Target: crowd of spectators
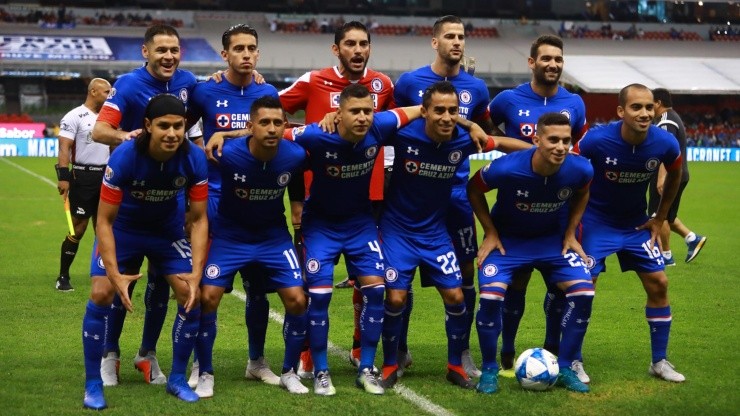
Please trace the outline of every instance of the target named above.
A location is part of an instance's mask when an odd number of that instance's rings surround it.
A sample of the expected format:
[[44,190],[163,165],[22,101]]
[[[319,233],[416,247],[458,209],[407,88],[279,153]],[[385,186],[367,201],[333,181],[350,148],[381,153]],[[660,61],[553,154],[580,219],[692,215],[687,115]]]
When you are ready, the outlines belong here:
[[93,16],[76,16],[72,10],[68,10],[63,7],[59,7],[56,11],[37,9],[24,14],[12,14],[0,7],[0,21],[7,23],[27,23],[36,24],[42,27],[49,28],[72,28],[78,25],[105,26],[120,26],[124,27],[133,26],[145,27],[154,24],[167,24],[176,27],[183,27],[183,21],[179,19],[169,18],[153,18],[150,13],[141,14],[128,12],[124,14],[123,12],[111,13],[101,12],[97,13]]
[[727,24],[726,26],[721,26],[711,27],[709,31],[709,39],[713,41],[740,41],[740,28],[736,28]]
[[639,40],[683,40],[698,41],[702,40],[701,36],[695,32],[689,32],[682,29],[676,29],[672,27],[666,31],[646,31],[638,26],[634,23],[626,30],[613,30],[611,23],[605,22],[597,29],[591,29],[588,24],[578,25],[571,21],[562,21],[559,31],[559,35],[563,38],[576,38],[626,40],[634,39]]

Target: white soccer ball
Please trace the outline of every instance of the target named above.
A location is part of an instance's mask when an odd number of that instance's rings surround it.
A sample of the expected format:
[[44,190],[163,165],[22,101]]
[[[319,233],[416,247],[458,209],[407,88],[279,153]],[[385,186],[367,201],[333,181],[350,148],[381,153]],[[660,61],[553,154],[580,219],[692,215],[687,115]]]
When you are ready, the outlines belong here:
[[553,386],[557,380],[559,369],[557,359],[553,354],[546,350],[541,348],[532,348],[523,352],[517,359],[514,367],[516,377],[522,387],[527,390],[540,391],[547,390]]

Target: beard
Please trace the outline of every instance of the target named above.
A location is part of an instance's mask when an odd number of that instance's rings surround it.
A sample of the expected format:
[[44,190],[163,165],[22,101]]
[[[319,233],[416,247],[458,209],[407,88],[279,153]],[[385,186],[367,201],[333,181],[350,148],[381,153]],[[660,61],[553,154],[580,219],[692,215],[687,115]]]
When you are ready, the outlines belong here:
[[351,61],[340,55],[339,58],[340,63],[346,72],[352,75],[354,75],[358,76],[363,74],[365,70],[367,63],[365,59],[362,66],[362,69],[358,71],[353,70],[351,66],[352,65]]
[[557,77],[553,80],[549,79],[546,75],[546,69],[538,69],[534,71],[534,76],[535,80],[538,84],[548,86],[552,86],[557,85],[562,74],[562,70],[557,73]]

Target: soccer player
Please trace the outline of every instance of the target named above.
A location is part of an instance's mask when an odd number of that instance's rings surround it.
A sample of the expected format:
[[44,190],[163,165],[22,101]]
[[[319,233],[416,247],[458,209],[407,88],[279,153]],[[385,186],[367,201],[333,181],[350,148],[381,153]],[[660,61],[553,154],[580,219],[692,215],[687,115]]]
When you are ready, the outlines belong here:
[[[593,169],[586,158],[568,154],[572,139],[569,118],[561,113],[545,113],[538,119],[537,133],[531,138],[536,147],[499,158],[478,171],[470,180],[467,188],[471,204],[484,230],[484,239],[478,252],[480,300],[476,321],[483,359],[481,377],[476,387],[480,393],[492,394],[498,390],[498,365],[496,361],[497,342],[501,329],[501,315],[505,297],[515,271],[523,267],[538,268],[550,285],[555,285],[565,292],[568,306],[561,323],[563,328],[562,345],[558,359],[560,370],[559,381],[569,390],[586,393],[590,387],[579,380],[570,365],[579,352],[589,321],[594,293],[594,287],[585,261],[586,256],[576,238],[576,230],[587,204]],[[484,193],[497,188],[496,202],[491,212]]]
[[[219,83],[212,79],[196,85],[190,101],[189,118],[202,120],[204,135],[206,145],[214,132],[240,129],[244,129],[249,119],[249,113],[252,103],[266,94],[278,98],[278,92],[271,84],[257,84],[253,78],[253,72],[259,59],[258,34],[256,30],[246,24],[238,24],[227,29],[222,36],[222,47],[221,56],[228,66]],[[248,335],[249,350],[247,367],[245,371],[245,378],[260,380],[269,384],[278,385],[280,380],[270,369],[264,358],[264,346],[269,316],[269,303],[261,284],[264,278],[258,275],[257,270],[243,270],[242,278],[251,277],[252,281],[244,283],[248,297],[245,307],[245,318]],[[209,191],[208,214],[211,219],[215,218],[221,193],[221,172],[216,164],[209,164]],[[194,360],[189,383],[192,387],[196,387],[200,374],[199,362]],[[215,334],[202,332],[197,342],[211,342],[204,339]],[[201,320],[215,320],[215,316],[204,313]],[[195,389],[199,394],[208,394],[208,389]]]
[[[105,341],[111,329],[110,324],[114,294],[118,294],[125,309],[132,312],[129,285],[142,276],[138,272],[145,257],[174,290],[178,308],[172,331],[173,354],[171,374],[166,391],[184,401],[193,402],[199,399],[186,383],[185,370],[197,336],[200,318],[199,287],[206,256],[208,222],[206,213],[207,199],[207,162],[203,152],[185,139],[186,109],[180,99],[168,94],[160,94],[151,99],[144,112],[143,131],[136,139],[124,142],[112,153],[105,171],[98,211],[96,249],[91,268],[91,293],[81,327],[86,377],[84,407],[99,410],[107,406],[102,390],[101,363]],[[184,207],[177,196],[184,191],[189,193],[192,221],[191,242],[186,239],[184,231]]]
[[[678,141],[682,157],[682,170],[681,183],[676,196],[668,212],[667,223],[663,225],[660,236],[662,253],[666,266],[674,266],[675,262],[670,247],[670,232],[672,231],[682,236],[686,242],[688,250],[685,262],[689,263],[698,255],[706,242],[707,237],[695,233],[688,229],[677,216],[682,194],[688,183],[689,179],[688,165],[686,155],[686,134],[684,125],[680,117],[673,108],[671,93],[665,88],[657,88],[652,91],[655,105],[655,117],[654,124],[674,135]],[[661,196],[666,174],[665,168],[662,164],[657,175],[653,177],[649,189],[649,205],[648,212],[652,213],[656,211]]]
[[[569,92],[558,84],[563,70],[563,40],[553,35],[541,35],[531,44],[528,65],[532,73],[531,81],[500,93],[491,101],[489,108],[493,122],[497,126],[503,124],[505,135],[531,143],[536,131],[537,121],[541,115],[550,112],[560,112],[570,119],[573,142],[579,140],[587,129],[585,106],[580,96]],[[525,296],[532,269],[516,270],[504,301],[501,357],[502,376],[513,377],[513,367],[515,355],[515,340],[519,325],[525,309]],[[548,288],[543,304],[546,320],[546,328],[544,348],[559,356],[560,323],[565,303],[565,294],[551,283]],[[590,380],[583,367],[581,355],[571,364],[581,380],[587,384]]]
[[[423,94],[421,114],[424,119],[413,121],[390,140],[395,150],[394,167],[380,223],[380,230],[387,267],[385,271],[386,289],[385,313],[382,337],[384,358],[381,382],[384,388],[391,388],[398,380],[398,343],[408,291],[411,287],[414,271],[418,267],[427,269],[427,277],[440,293],[444,304],[448,351],[447,380],[463,388],[474,388],[475,384],[463,369],[461,361],[467,322],[465,305],[461,287],[461,274],[450,236],[445,225],[452,188],[457,170],[465,159],[477,150],[468,133],[456,125],[459,100],[455,87],[445,80],[432,85]],[[485,151],[493,150],[495,146],[506,143],[504,137],[499,144],[489,137]]]
[[[56,167],[59,193],[69,202],[74,230],[74,235],[68,234],[61,246],[60,272],[56,282],[56,289],[63,292],[74,290],[70,282],[69,270],[78,250],[79,244],[85,233],[90,218],[92,218],[93,230],[96,225],[96,214],[104,168],[109,158],[109,148],[90,139],[92,128],[99,112],[111,89],[110,83],[102,78],[94,78],[89,84],[85,102],[67,113],[60,122],[58,163]],[[73,171],[68,168],[71,162]]]
[[[450,15],[439,18],[434,24],[431,44],[437,53],[433,64],[402,74],[399,78],[394,88],[394,100],[397,106],[406,106],[421,103],[423,91],[437,81],[449,81],[457,89],[459,100],[458,117],[475,121],[487,132],[491,132],[493,127],[487,107],[489,100],[488,90],[484,82],[461,69],[461,64],[465,50],[465,30],[463,22],[459,17]],[[465,158],[457,172],[447,219],[447,227],[452,239],[462,275],[462,289],[466,306],[467,332],[464,339],[463,356],[463,368],[470,377],[479,377],[480,373],[473,361],[469,347],[470,329],[473,321],[476,297],[474,281],[474,261],[477,250],[477,241],[473,213],[468,201],[465,190],[470,170],[469,161]],[[413,293],[411,289],[408,294],[401,336],[399,343],[399,377],[403,374],[404,369],[412,364],[407,340],[410,314],[413,306]],[[422,274],[422,286],[428,285],[426,276]]]
[[[195,76],[187,71],[178,69],[181,53],[178,31],[169,25],[153,25],[147,29],[142,47],[142,55],[147,61],[145,65],[121,76],[114,84],[110,94],[101,110],[92,132],[92,137],[94,141],[115,147],[139,134],[146,106],[152,97],[161,93],[169,93],[175,95],[187,106],[191,93],[197,82]],[[169,288],[163,278],[148,270],[146,290],[144,299],[146,306],[141,346],[134,359],[134,365],[143,374],[145,382],[153,384],[166,384],[166,377],[159,366],[156,354],[156,345],[166,317],[169,294]],[[118,297],[114,300],[115,310],[110,323],[111,330],[107,339],[102,366],[103,380],[106,386],[117,385],[120,362],[120,348],[118,342],[126,315]],[[181,202],[184,207],[184,195]]]
[[212,355],[216,334],[217,309],[224,293],[232,287],[235,273],[251,263],[259,264],[267,270],[268,280],[264,284],[277,291],[285,307],[285,318],[283,332],[285,351],[280,384],[291,393],[300,394],[307,393],[308,389],[302,385],[296,373],[300,352],[306,336],[306,315],[307,301],[304,291],[300,265],[286,223],[283,201],[284,191],[291,178],[302,174],[306,157],[306,151],[295,143],[282,139],[285,127],[284,114],[279,100],[268,95],[255,100],[251,106],[248,127],[253,135],[231,140],[225,143],[219,162],[221,173],[221,194],[216,217],[212,220],[210,248],[202,282],[202,301],[203,315],[210,318],[201,320],[199,333],[209,335],[198,343],[198,356],[201,374],[196,393],[202,397],[213,397],[214,377]]
[[[666,358],[672,318],[668,295],[668,280],[664,271],[665,263],[657,243],[661,229],[680,185],[682,159],[678,142],[671,134],[651,123],[654,116],[654,104],[652,92],[642,84],[630,84],[619,92],[617,115],[622,120],[590,129],[573,150],[590,160],[594,168],[594,178],[590,190],[590,198],[583,220],[583,248],[589,257],[589,264],[594,281],[605,268],[605,257],[617,252],[622,271],[635,270],[647,294],[645,313],[650,331],[652,359],[648,374],[669,381],[682,383],[685,379]],[[657,172],[662,162],[667,170],[660,202],[653,217],[648,217],[646,195],[648,183]]]

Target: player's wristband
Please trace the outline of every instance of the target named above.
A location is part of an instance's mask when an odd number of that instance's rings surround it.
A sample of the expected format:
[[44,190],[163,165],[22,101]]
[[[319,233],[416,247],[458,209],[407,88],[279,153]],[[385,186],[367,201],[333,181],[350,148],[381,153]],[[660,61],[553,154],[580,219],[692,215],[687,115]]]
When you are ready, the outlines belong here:
[[71,178],[71,174],[69,168],[66,166],[62,167],[57,164],[55,164],[55,168],[57,176],[58,181],[67,181],[69,182]]
[[301,230],[301,223],[293,223],[292,225],[294,230]]

